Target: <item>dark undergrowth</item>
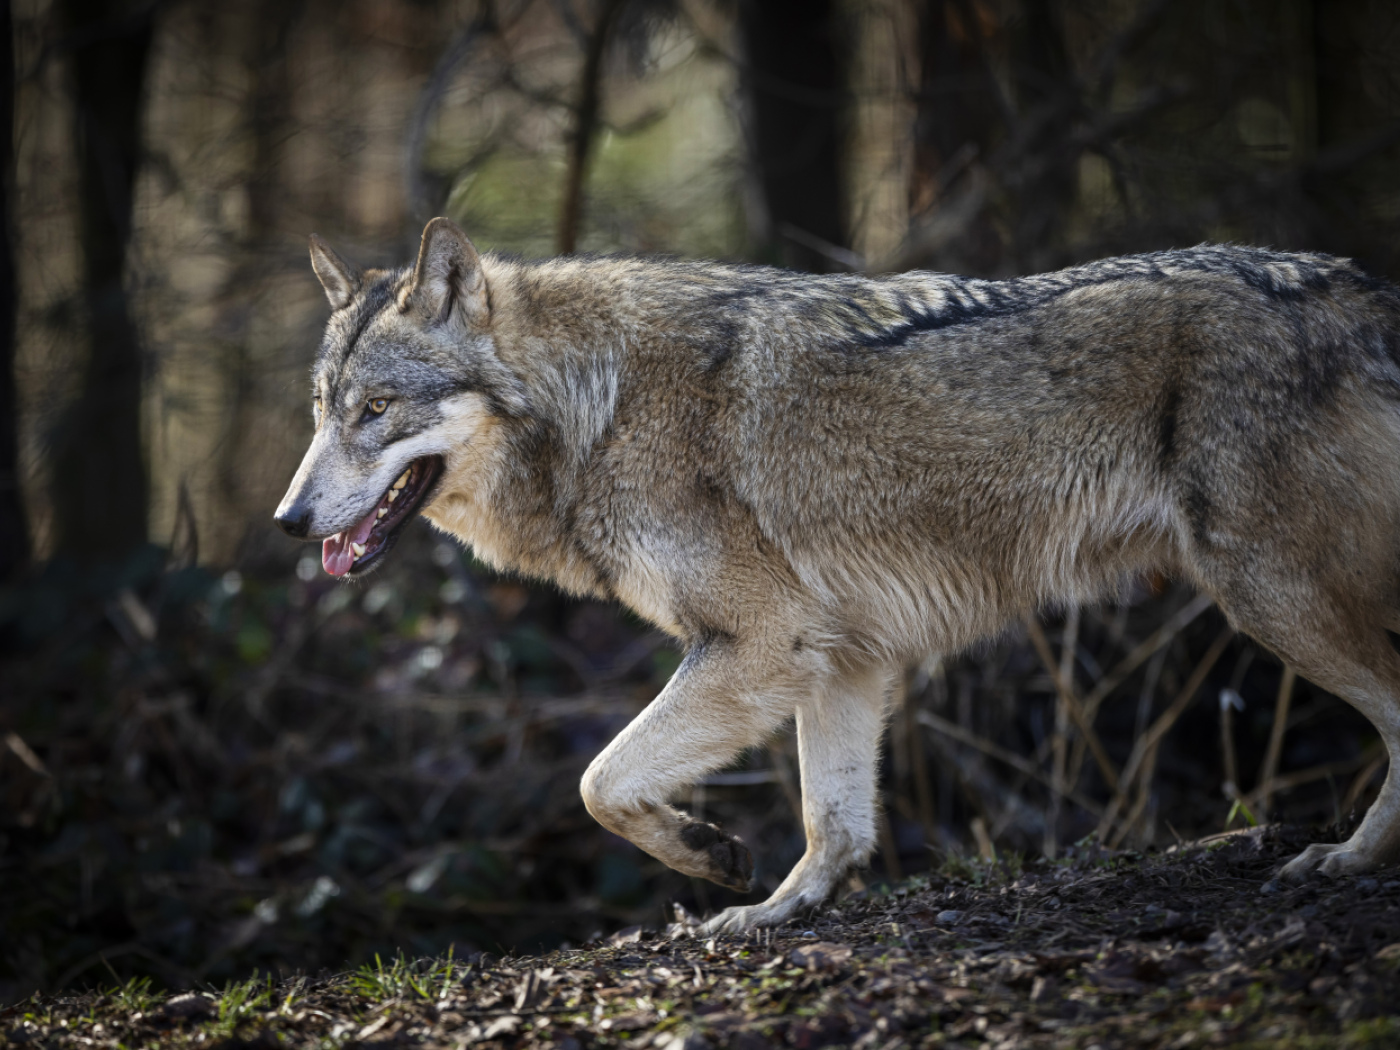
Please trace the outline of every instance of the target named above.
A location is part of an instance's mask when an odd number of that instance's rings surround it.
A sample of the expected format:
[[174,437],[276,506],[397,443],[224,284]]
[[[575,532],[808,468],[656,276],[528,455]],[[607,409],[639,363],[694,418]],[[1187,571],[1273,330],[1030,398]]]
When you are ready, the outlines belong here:
[[[662,924],[674,902],[699,915],[741,899],[668,870],[597,826],[582,808],[576,784],[589,759],[659,690],[680,659],[671,642],[619,611],[492,577],[417,528],[384,571],[353,587],[330,581],[311,558],[241,574],[175,566],[156,548],[114,570],[85,573],[54,563],[0,598],[0,1003],[148,978],[151,989],[203,989],[270,973],[279,989],[292,975],[351,969],[382,959],[567,951],[628,926]],[[1131,588],[1120,603],[1015,629],[971,657],[913,668],[896,691],[882,782],[887,813],[869,885],[928,872],[937,857],[1055,856],[1086,835],[1117,849],[1159,847],[1273,816],[1318,824],[1364,811],[1386,770],[1370,726],[1330,696],[1284,680],[1278,662],[1228,631],[1215,609],[1161,583]],[[794,742],[783,734],[679,800],[750,842],[758,859],[756,899],[775,888],[803,850]]]
[[684,914],[666,928],[624,930],[606,939],[540,955],[377,959],[356,971],[245,980],[178,995],[157,994],[142,979],[88,994],[37,997],[0,1012],[0,1045],[67,1047],[438,1047],[701,1050],[844,1046],[884,1050],[918,1047],[1080,1048],[1221,1046],[1358,1050],[1400,1045],[1400,871],[1290,887],[1273,880],[1274,870],[1312,836],[1271,826],[1153,855],[1080,847],[1057,862],[951,861],[894,888],[862,892],[779,929],[705,941],[692,938]]

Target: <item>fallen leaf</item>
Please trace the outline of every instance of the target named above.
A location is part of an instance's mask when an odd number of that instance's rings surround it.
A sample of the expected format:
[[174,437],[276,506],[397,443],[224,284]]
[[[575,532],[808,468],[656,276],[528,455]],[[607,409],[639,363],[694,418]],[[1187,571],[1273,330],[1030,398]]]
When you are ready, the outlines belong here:
[[520,1017],[513,1015],[506,1015],[492,1021],[482,1032],[481,1039],[488,1040],[502,1036],[513,1034],[521,1023]]
[[818,942],[796,948],[790,954],[789,958],[792,964],[810,971],[828,971],[838,969],[849,961],[853,954],[853,950],[850,946],[826,942]]

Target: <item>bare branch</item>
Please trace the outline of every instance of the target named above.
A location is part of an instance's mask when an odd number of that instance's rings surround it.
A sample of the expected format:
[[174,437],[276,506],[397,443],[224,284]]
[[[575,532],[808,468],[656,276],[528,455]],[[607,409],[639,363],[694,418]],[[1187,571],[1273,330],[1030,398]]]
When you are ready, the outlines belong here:
[[569,146],[569,158],[558,238],[558,250],[562,255],[575,251],[581,219],[583,186],[589,153],[598,118],[601,96],[602,65],[611,31],[627,0],[606,0],[589,43],[582,71],[575,127]]
[[476,17],[460,30],[436,64],[419,98],[410,121],[404,156],[404,177],[409,213],[420,223],[432,217],[437,206],[430,198],[427,174],[422,166],[423,150],[431,123],[458,68],[467,58],[483,34],[495,31],[498,25],[493,0],[483,0]]

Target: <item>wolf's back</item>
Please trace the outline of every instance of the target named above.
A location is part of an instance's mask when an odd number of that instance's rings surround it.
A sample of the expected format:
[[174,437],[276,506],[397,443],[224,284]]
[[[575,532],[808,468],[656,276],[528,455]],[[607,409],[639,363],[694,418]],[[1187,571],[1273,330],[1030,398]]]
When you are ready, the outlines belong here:
[[704,356],[709,448],[719,450],[720,490],[732,491],[799,573],[845,608],[861,608],[886,625],[917,620],[919,607],[970,608],[946,589],[981,592],[989,623],[1001,615],[998,587],[1011,604],[1049,593],[1096,593],[1139,560],[1178,560],[1182,547],[1231,530],[1246,532],[1259,507],[1249,494],[1311,484],[1301,466],[1319,453],[1298,434],[1338,433],[1336,420],[1400,396],[1400,309],[1395,291],[1341,259],[1227,247],[1205,247],[1109,260],[1043,276],[992,281],[918,273],[881,277],[814,277],[746,268],[728,270],[684,309],[714,315],[703,328],[733,341],[727,351]]

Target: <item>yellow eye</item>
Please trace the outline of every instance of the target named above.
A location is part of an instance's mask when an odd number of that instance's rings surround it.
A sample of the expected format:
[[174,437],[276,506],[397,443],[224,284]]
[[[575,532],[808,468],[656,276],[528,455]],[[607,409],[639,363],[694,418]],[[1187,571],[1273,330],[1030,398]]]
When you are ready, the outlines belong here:
[[387,409],[388,403],[388,399],[382,398],[371,399],[368,403],[368,409],[373,413],[377,415],[381,414]]

